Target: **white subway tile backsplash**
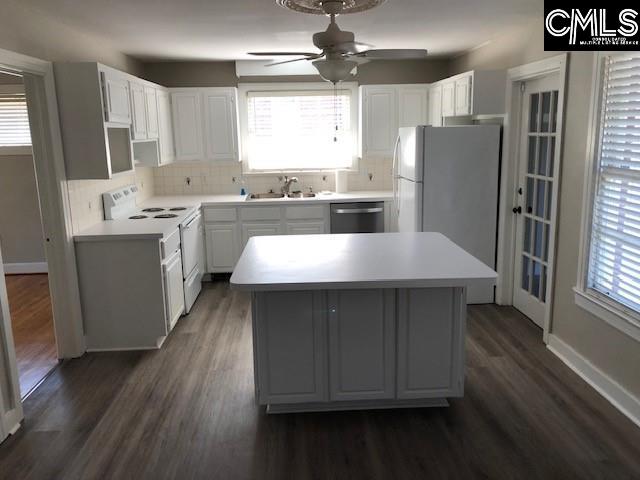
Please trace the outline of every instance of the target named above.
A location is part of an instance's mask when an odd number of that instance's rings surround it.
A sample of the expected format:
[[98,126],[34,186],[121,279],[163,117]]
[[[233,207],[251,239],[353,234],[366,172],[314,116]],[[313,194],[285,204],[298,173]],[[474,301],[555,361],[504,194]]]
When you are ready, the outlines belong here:
[[[278,174],[252,175],[242,176],[241,164],[221,165],[213,165],[209,163],[190,163],[188,164],[175,164],[153,169],[155,195],[192,194],[230,194],[239,193],[243,184],[248,192],[263,192],[271,190],[277,191],[282,184],[278,179]],[[352,190],[391,190],[391,159],[362,159],[360,163],[359,171],[350,173],[348,188]],[[298,184],[293,188],[307,190],[310,186],[314,191],[329,190],[335,190],[335,174],[332,172],[295,175],[299,178]],[[191,185],[187,185],[186,180],[188,176],[191,180]],[[371,180],[368,174],[372,174]]]

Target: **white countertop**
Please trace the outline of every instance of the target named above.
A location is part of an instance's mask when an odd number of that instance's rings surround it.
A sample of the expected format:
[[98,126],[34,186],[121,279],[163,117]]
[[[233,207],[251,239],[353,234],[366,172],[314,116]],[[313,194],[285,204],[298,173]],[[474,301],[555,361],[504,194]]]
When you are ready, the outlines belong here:
[[198,205],[205,206],[240,205],[244,206],[255,205],[275,205],[298,204],[307,204],[328,203],[348,201],[388,201],[392,199],[392,191],[354,191],[346,193],[332,193],[327,195],[316,192],[317,196],[312,198],[290,198],[247,200],[246,195],[187,195],[165,196],[156,196],[147,200],[141,205],[142,207],[165,206],[169,205],[182,206]]
[[495,284],[497,273],[455,244],[442,234],[433,232],[395,233],[252,237],[249,241],[234,270],[231,280],[232,288],[255,291],[328,289],[347,288],[400,288],[457,287],[488,283]]
[[[328,203],[346,201],[380,201],[389,200],[393,197],[391,191],[357,191],[341,194],[333,193],[329,195],[320,195],[314,198],[294,199],[289,198],[261,200],[246,200],[246,196],[236,195],[194,195],[154,196],[138,205],[138,208],[192,206],[198,209],[202,206],[230,206],[306,204]],[[186,215],[181,215],[175,219],[111,220],[105,220],[74,235],[74,240],[78,242],[89,241],[101,241],[125,239],[158,239],[165,238],[174,231]]]

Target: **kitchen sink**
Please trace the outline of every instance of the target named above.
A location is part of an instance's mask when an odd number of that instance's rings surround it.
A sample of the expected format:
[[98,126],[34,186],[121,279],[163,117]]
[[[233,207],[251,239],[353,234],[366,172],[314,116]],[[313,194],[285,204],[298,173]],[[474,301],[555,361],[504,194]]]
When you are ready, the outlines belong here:
[[248,198],[249,199],[253,200],[262,199],[277,199],[282,198],[286,195],[279,193],[270,192],[268,193],[260,193],[250,194]]
[[316,193],[306,192],[293,192],[286,195],[290,198],[312,198],[316,197]]

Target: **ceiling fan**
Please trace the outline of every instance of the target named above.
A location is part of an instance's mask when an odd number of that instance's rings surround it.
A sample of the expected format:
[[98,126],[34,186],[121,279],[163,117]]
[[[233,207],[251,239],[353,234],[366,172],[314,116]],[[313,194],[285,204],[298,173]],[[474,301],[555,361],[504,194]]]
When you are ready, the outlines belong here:
[[313,34],[313,43],[321,52],[249,52],[250,55],[271,57],[278,56],[301,56],[301,58],[271,63],[266,66],[272,66],[301,61],[311,61],[323,79],[335,84],[350,78],[354,70],[359,64],[374,60],[424,59],[427,55],[427,50],[421,49],[373,49],[371,45],[355,41],[355,33],[341,30],[336,23],[336,16],[341,14],[361,12],[382,4],[386,0],[275,0],[282,6],[299,12],[328,15],[331,19],[327,30]]

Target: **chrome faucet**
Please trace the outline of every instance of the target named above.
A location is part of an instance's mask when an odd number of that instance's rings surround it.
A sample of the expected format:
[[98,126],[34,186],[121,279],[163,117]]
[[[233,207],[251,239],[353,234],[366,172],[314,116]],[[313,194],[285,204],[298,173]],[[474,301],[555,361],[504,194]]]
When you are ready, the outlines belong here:
[[296,183],[298,182],[298,178],[296,177],[292,177],[284,176],[284,184],[281,188],[281,192],[285,195],[289,195],[290,191],[290,188],[292,183]]

